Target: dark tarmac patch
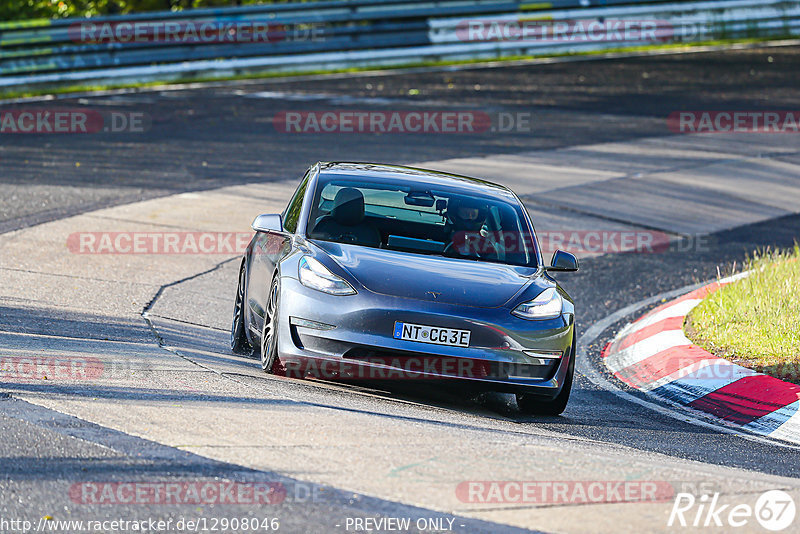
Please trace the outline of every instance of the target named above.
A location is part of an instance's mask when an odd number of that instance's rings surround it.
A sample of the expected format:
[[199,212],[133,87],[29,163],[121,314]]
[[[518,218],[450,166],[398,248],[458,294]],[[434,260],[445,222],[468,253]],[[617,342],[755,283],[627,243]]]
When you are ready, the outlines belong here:
[[[4,109],[29,108],[85,108],[146,113],[150,126],[144,133],[50,134],[3,135],[0,156],[4,168],[0,178],[0,233],[104,207],[191,190],[209,189],[233,184],[296,178],[316,160],[347,160],[404,163],[460,157],[499,154],[667,135],[666,116],[674,110],[733,109],[791,109],[795,104],[800,68],[800,47],[775,47],[770,48],[537,65],[304,80],[280,79],[221,87],[61,100],[40,104],[4,105]],[[320,110],[331,106],[347,109],[443,109],[450,108],[533,113],[533,129],[529,133],[454,135],[418,134],[389,135],[367,134],[283,134],[272,125],[272,118],[282,110]],[[392,98],[390,105],[377,101],[349,104],[320,101],[244,98],[242,94],[260,91],[344,95],[354,98]]]

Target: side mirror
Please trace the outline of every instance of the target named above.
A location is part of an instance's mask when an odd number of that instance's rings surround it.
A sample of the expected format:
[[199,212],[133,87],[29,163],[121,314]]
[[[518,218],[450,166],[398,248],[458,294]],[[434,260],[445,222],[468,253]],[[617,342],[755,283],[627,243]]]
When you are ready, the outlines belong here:
[[283,232],[282,220],[280,214],[263,214],[256,217],[251,226],[254,231],[261,232]]
[[551,262],[551,266],[546,268],[547,271],[570,272],[578,271],[578,259],[572,254],[558,249],[553,255]]

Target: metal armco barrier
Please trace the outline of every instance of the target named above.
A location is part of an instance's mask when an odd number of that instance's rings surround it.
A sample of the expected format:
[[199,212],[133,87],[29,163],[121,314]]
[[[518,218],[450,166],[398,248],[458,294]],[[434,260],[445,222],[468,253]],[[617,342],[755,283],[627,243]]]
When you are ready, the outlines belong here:
[[724,0],[696,1],[634,0],[554,0],[550,2],[528,2],[497,0],[450,0],[428,1],[375,0],[327,1],[149,13],[110,17],[0,22],[0,91],[47,85],[74,85],[96,83],[123,83],[221,77],[250,73],[291,72],[422,64],[432,62],[575,53],[660,44],[704,41],[729,38],[788,38],[800,35],[800,0]]

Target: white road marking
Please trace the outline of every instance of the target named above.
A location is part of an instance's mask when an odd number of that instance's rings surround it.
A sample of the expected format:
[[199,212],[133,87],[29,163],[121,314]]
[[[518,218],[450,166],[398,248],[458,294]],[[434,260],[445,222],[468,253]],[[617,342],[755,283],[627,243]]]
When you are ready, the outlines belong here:
[[685,336],[682,330],[667,330],[651,336],[605,358],[605,364],[612,373],[618,372],[625,368],[640,362],[663,351],[676,346],[691,345],[691,341]]
[[620,332],[619,337],[626,336],[663,320],[674,317],[685,316],[703,300],[701,299],[688,299],[670,306],[646,318],[630,324],[624,331]]

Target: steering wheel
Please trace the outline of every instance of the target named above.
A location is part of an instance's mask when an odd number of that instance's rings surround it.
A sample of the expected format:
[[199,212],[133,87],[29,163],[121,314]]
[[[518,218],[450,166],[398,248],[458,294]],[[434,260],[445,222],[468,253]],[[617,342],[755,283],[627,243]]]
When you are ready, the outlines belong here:
[[356,244],[358,243],[358,239],[356,235],[351,233],[345,233],[343,234],[339,234],[336,238],[337,241],[343,243],[351,243]]
[[457,248],[455,243],[451,241],[445,248],[442,254],[449,257],[475,258],[482,259],[499,259],[499,253],[495,244],[490,242],[491,250],[482,254],[479,250],[470,250],[466,253],[463,253]]

